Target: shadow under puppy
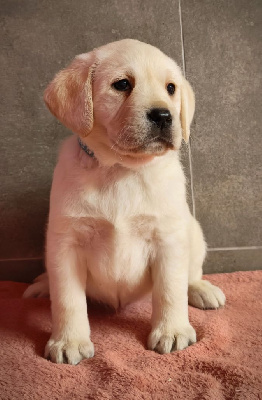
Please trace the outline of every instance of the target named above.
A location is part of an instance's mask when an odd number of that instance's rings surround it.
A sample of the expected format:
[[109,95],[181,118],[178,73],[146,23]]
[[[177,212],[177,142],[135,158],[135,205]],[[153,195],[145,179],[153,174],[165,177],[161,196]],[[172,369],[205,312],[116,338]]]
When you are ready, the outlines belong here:
[[169,353],[172,349],[181,350],[196,341],[196,334],[188,319],[188,303],[198,308],[217,308],[225,303],[225,297],[222,291],[202,278],[202,265],[207,250],[200,226],[190,213],[186,200],[185,178],[179,159],[179,149],[183,138],[188,142],[190,125],[194,111],[194,95],[191,87],[185,79],[176,63],[153,46],[135,40],[125,39],[96,49],[89,53],[77,56],[67,68],[59,72],[45,91],[45,102],[52,113],[75,134],[66,140],[61,149],[58,163],[55,169],[51,193],[49,218],[46,243],[46,265],[48,276],[44,274],[24,292],[25,297],[46,295],[50,291],[52,306],[52,335],[46,346],[45,355],[54,362],[75,364],[94,355],[94,346],[90,339],[90,329],[87,311],[86,296],[111,305],[116,308],[131,302],[152,291],[152,329],[148,339],[148,348],[161,353]]

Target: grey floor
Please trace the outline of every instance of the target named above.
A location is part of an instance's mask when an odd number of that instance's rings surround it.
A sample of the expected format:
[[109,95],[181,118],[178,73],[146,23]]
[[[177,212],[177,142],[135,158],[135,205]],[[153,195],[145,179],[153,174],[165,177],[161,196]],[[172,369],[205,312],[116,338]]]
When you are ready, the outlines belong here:
[[1,187],[0,200],[1,211],[0,232],[0,279],[29,280],[42,269],[45,227],[48,211],[49,191],[59,143],[70,133],[54,119],[45,107],[42,98],[43,90],[56,72],[67,64],[77,54],[86,52],[105,43],[127,37],[134,38],[153,44],[175,59],[181,67],[195,90],[197,103],[191,138],[190,147],[183,146],[182,155],[188,179],[188,198],[192,209],[203,228],[209,247],[205,269],[206,273],[227,271],[262,269],[262,150],[261,127],[262,122],[261,103],[261,38],[262,0],[114,0],[110,1],[102,0],[44,0],[40,1],[2,0],[0,4],[1,16],[1,89],[0,112],[1,117],[0,148]]

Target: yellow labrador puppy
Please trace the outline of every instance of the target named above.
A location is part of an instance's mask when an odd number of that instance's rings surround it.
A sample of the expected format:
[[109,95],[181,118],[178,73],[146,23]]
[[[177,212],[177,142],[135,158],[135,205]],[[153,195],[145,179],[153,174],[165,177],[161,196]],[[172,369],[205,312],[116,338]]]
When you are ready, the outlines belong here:
[[221,290],[202,278],[202,265],[207,250],[200,226],[190,213],[186,200],[185,177],[179,161],[179,150],[182,138],[188,142],[190,125],[194,111],[194,95],[191,87],[185,79],[176,63],[157,49],[139,41],[127,39],[112,43],[76,57],[67,68],[58,73],[45,92],[45,102],[52,113],[67,127],[75,133],[63,144],[55,171],[52,188],[46,247],[46,264],[49,281],[45,274],[26,290],[25,297],[46,295],[50,288],[53,326],[51,337],[46,346],[45,356],[57,363],[78,364],[82,359],[94,356],[94,347],[91,341],[86,300],[86,296],[118,308],[138,299],[152,289],[152,329],[148,339],[148,348],[163,354],[183,349],[196,341],[196,334],[188,319],[188,303],[198,308],[217,308],[225,303],[225,296]]

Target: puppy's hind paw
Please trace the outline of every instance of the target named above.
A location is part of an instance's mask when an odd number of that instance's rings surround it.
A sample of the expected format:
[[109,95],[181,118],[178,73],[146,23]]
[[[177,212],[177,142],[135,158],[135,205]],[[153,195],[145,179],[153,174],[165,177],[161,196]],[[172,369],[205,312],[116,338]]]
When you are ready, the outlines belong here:
[[48,297],[49,295],[49,284],[47,274],[45,273],[46,274],[42,274],[35,279],[33,284],[28,287],[23,294],[23,298],[31,298],[44,297]]
[[226,298],[224,294],[221,289],[216,286],[211,284],[209,281],[204,280],[200,280],[189,285],[188,292],[188,300],[189,304],[197,308],[204,309],[216,309],[220,307],[225,305]]

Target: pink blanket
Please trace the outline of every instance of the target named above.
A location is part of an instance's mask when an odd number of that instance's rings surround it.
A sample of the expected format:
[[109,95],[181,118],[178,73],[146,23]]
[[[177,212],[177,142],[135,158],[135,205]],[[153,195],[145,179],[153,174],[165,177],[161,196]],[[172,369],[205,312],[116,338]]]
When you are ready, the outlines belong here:
[[249,400],[262,399],[262,271],[212,275],[208,277],[211,282],[220,286],[228,297],[225,309],[203,311],[189,307],[190,319],[197,332],[198,342],[186,350],[166,355],[160,355],[145,349],[146,340],[150,329],[151,304],[149,299],[136,303],[117,313],[96,305],[89,305],[89,314],[92,338],[96,352],[94,358],[82,361],[78,366],[56,365],[42,358],[44,347],[51,331],[50,304],[49,299],[21,299],[22,294],[27,285],[13,282],[0,282],[0,400],[29,399],[35,400],[52,399],[86,399],[156,400],[179,399],[187,400],[224,399],[238,399]]

